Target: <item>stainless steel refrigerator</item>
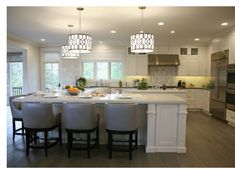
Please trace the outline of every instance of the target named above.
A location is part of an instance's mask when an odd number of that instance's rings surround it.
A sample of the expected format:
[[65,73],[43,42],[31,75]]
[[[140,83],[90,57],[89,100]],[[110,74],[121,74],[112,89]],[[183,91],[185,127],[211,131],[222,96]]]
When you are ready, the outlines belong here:
[[213,116],[222,120],[226,120],[226,97],[227,77],[227,71],[228,57],[229,53],[228,50],[224,50],[226,51],[222,51],[211,54],[211,80],[210,99],[210,112],[212,115]]

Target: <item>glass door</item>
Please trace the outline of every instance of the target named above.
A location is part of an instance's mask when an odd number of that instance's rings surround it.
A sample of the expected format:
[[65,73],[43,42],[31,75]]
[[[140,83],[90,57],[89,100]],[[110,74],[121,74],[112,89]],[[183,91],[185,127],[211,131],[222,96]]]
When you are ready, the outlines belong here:
[[7,57],[7,104],[8,102],[8,97],[11,96],[18,95],[22,95],[23,93],[23,67],[22,54],[17,54],[9,53]]

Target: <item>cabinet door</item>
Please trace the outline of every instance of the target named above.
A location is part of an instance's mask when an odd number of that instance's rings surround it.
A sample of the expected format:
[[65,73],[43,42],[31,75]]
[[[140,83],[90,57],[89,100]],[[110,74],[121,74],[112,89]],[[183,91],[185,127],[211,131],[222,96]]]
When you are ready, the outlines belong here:
[[191,75],[199,75],[199,70],[200,72],[199,68],[200,70],[199,65],[199,56],[195,55],[191,55],[189,58],[189,67],[188,74]]
[[202,108],[204,97],[202,97],[202,91],[199,89],[195,89],[194,93],[195,93],[194,97],[195,95],[194,99],[195,97],[194,101],[195,100],[194,108]]
[[190,57],[186,56],[180,56],[180,65],[178,67],[178,75],[181,76],[189,75],[188,70],[188,58]]
[[209,112],[209,108],[210,98],[210,91],[208,90],[202,90],[202,96],[201,94],[202,98],[205,98],[201,100],[203,100],[202,105],[202,109],[208,112]]
[[136,56],[136,75],[141,76],[147,76],[148,74],[148,59],[147,55],[140,55]]
[[235,34],[233,34],[229,39],[229,64],[234,64],[235,62]]
[[[157,105],[156,124],[156,145],[159,147],[172,147],[176,146],[177,142],[177,122],[178,106],[176,105],[159,105],[161,104]],[[167,129],[166,127],[167,125]]]
[[136,57],[134,56],[127,56],[126,58],[126,62],[125,66],[126,76],[135,76],[136,74]]
[[186,95],[187,105],[188,108],[194,108],[195,106],[195,94],[194,89],[187,89]]

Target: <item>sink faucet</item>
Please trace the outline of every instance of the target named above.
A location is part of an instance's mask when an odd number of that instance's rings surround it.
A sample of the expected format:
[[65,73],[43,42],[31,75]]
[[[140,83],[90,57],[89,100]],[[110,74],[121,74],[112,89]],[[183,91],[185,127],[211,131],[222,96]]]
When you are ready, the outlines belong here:
[[163,90],[166,90],[166,84],[163,84],[162,86]]

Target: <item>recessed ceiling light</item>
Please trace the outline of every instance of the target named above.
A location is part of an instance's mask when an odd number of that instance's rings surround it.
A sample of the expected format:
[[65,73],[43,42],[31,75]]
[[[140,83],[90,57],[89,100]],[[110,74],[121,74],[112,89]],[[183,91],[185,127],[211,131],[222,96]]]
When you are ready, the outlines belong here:
[[196,41],[197,41],[201,40],[198,38],[193,39]]
[[110,33],[114,33],[113,34],[117,32],[115,30],[111,30]]
[[223,26],[227,26],[229,24],[226,22],[220,24]]
[[172,34],[174,34],[176,32],[173,30],[169,32]]
[[43,38],[39,40],[43,42],[45,41],[47,41]]
[[159,27],[160,26],[163,26],[164,24],[164,22],[158,22]]
[[104,42],[100,41],[98,42],[101,44]]

